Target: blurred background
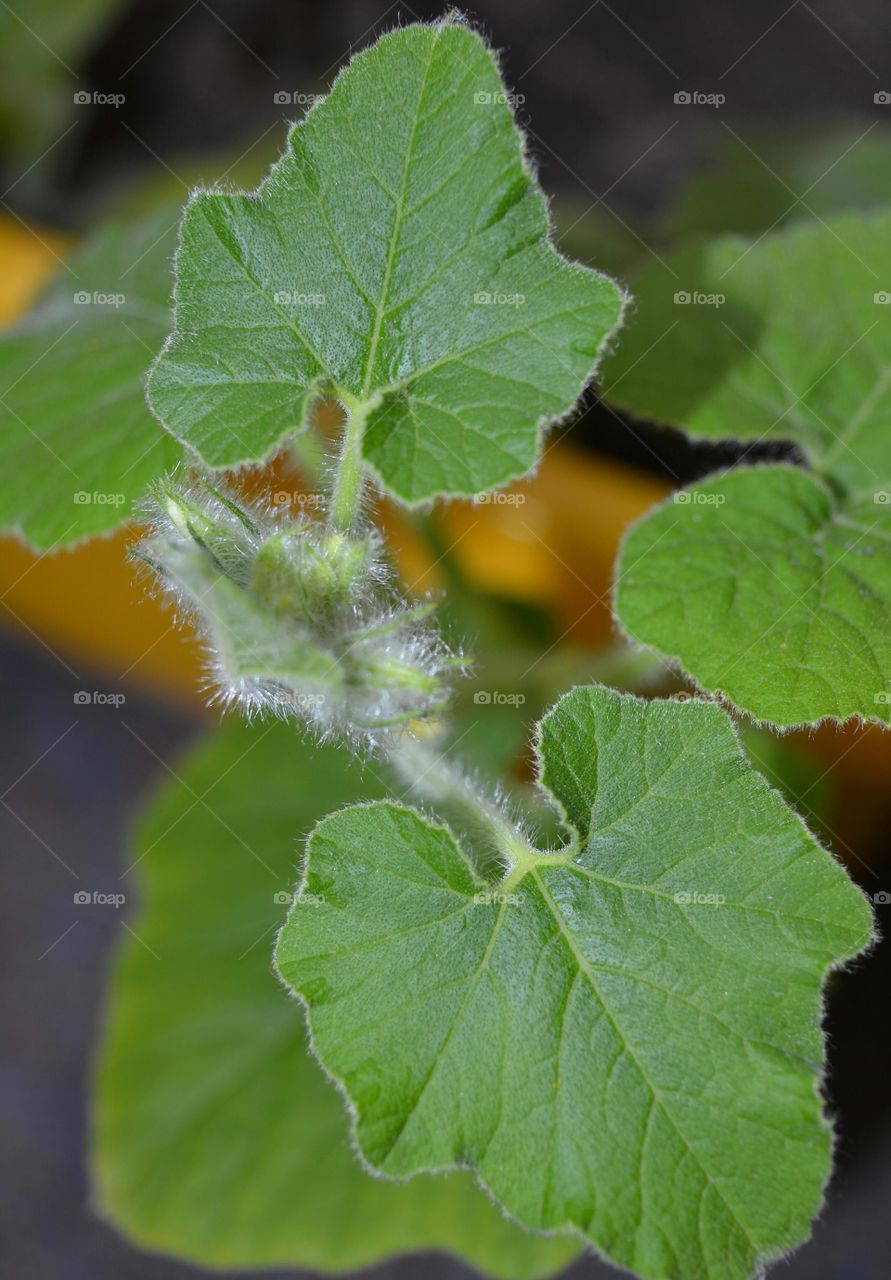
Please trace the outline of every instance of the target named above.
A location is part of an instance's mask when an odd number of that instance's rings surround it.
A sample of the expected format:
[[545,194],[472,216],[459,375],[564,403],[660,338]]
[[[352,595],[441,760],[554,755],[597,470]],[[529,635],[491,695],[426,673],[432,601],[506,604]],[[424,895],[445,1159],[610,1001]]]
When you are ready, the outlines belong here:
[[[181,1280],[199,1273],[191,1264],[135,1248],[111,1225],[88,1180],[90,1080],[115,964],[152,965],[158,925],[139,913],[148,880],[130,872],[154,846],[132,824],[159,783],[190,792],[188,750],[217,731],[219,716],[203,706],[197,647],[138,585],[123,555],[132,530],[39,557],[13,537],[0,540],[0,831],[4,868],[0,932],[4,1037],[0,1113],[3,1136],[0,1247],[15,1280]],[[785,223],[891,203],[891,10],[880,0],[731,0],[643,5],[621,0],[480,0],[468,13],[497,49],[555,218],[561,250],[624,279],[685,238],[727,231],[756,235]],[[277,155],[307,96],[324,92],[347,56],[397,24],[441,15],[442,6],[363,0],[0,0],[0,321],[13,326],[80,245],[109,219],[157,218],[157,234],[144,246],[167,266],[180,204],[198,181],[255,185]],[[412,521],[381,505],[380,513],[401,571],[412,589],[447,588],[449,623],[477,656],[477,685],[512,692],[502,707],[479,705],[470,686],[458,711],[465,751],[498,760],[519,779],[528,775],[527,727],[559,690],[586,678],[663,694],[682,688],[660,667],[618,649],[608,608],[612,564],[622,531],[665,492],[741,457],[731,446],[691,446],[677,433],[628,421],[591,394],[574,418],[556,431],[537,477],[513,490],[514,500],[487,506],[459,504]],[[866,961],[830,982],[828,1096],[838,1129],[837,1171],[812,1242],[776,1269],[791,1280],[881,1280],[891,1245],[891,1037],[887,1036],[891,959],[884,942]],[[891,804],[889,737],[874,728],[831,729],[779,739],[750,731],[746,745],[885,913]],[[466,1265],[437,1254],[379,1264],[374,1274],[403,1277],[469,1275]],[[146,1245],[195,1259],[198,1245],[175,1246],[160,1209]],[[303,494],[308,476],[283,457],[270,477],[286,494]],[[86,889],[124,900],[79,910],[75,895]],[[269,938],[251,954],[258,983],[268,979]],[[603,1264],[588,1259],[572,1265],[578,1278],[609,1274]],[[791,448],[760,446],[748,456],[796,456]],[[167,854],[181,852],[164,831]]]

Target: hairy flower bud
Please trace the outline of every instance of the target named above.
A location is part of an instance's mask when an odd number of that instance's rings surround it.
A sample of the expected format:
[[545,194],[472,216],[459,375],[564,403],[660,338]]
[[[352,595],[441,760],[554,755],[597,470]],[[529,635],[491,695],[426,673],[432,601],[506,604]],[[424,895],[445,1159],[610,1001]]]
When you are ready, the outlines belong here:
[[149,535],[133,553],[159,577],[161,586],[195,619],[206,642],[214,697],[252,714],[264,712],[301,718],[326,736],[344,736],[357,743],[374,741],[387,731],[441,712],[447,700],[446,671],[462,663],[447,649],[430,617],[432,605],[411,606],[397,593],[375,532],[339,533],[310,518],[291,519],[273,506],[240,503],[232,494],[200,479],[190,483],[177,474],[155,486],[148,511]]

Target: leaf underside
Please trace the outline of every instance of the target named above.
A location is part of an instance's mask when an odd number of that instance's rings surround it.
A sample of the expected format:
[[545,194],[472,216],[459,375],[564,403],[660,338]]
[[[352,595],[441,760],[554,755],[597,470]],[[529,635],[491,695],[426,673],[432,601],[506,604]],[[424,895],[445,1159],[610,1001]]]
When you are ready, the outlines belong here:
[[448,831],[393,803],[354,807],[323,820],[309,841],[302,891],[279,938],[276,963],[283,978],[308,1006],[314,1050],[351,1099],[357,1144],[369,1165],[392,1176],[467,1165],[520,1223],[539,1230],[575,1228],[613,1261],[651,1278],[738,1280],[806,1237],[828,1173],[830,1137],[819,1103],[821,986],[827,968],[860,951],[870,937],[870,910],[846,875],[745,759],[727,715],[711,703],[642,702],[599,686],[568,693],[541,724],[541,778],[577,838],[575,855],[541,855],[501,886],[482,885]]
[[400,1252],[439,1248],[459,1255],[482,1272],[510,1280],[532,1280],[566,1266],[579,1250],[578,1240],[546,1240],[527,1235],[507,1221],[464,1174],[397,1185],[367,1177],[353,1155],[340,1099],[307,1052],[302,1021],[270,973],[269,948],[287,909],[275,896],[290,900],[296,838],[326,811],[369,792],[369,777],[333,748],[301,744],[290,727],[232,724],[193,751],[177,767],[178,776],[149,808],[140,825],[134,852],[144,905],[117,958],[98,1069],[93,1114],[93,1193],[100,1210],[140,1245],[212,1268],[291,1266],[326,1272],[353,1271]]
[[[694,438],[795,442],[811,470],[794,475],[783,465],[714,477],[689,489],[642,521],[627,538],[617,567],[616,610],[629,636],[678,660],[698,683],[729,698],[742,711],[780,727],[858,716],[888,723],[891,712],[891,525],[891,461],[886,425],[891,411],[891,311],[884,290],[891,282],[891,216],[840,217],[828,225],[802,227],[749,244],[732,236],[690,249],[645,272],[638,283],[638,312],[620,351],[605,369],[605,394],[636,414],[682,427]],[[701,301],[676,303],[677,292]],[[724,296],[719,306],[702,300]]]
[[528,471],[536,463],[541,425],[568,412],[591,375],[605,340],[618,324],[624,299],[617,286],[601,274],[568,263],[552,248],[546,202],[529,169],[495,61],[479,36],[456,22],[396,30],[356,57],[323,100],[292,130],[287,151],[256,194],[199,193],[186,209],[177,259],[176,328],[149,381],[150,402],[161,421],[214,468],[267,458],[287,434],[306,424],[310,405],[319,394],[350,396],[366,419],[364,454],[385,488],[407,502],[491,488]]

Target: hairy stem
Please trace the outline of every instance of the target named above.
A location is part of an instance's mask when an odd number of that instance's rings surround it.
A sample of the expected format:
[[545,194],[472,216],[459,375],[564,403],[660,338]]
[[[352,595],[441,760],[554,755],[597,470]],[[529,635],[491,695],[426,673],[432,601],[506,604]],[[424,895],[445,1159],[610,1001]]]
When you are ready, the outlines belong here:
[[408,732],[388,751],[389,762],[406,785],[420,798],[425,800],[445,817],[453,817],[471,838],[478,870],[485,875],[512,868],[535,852],[518,822],[514,821],[506,806],[490,795],[471,777],[450,761],[435,743],[424,742]]
[[340,452],[335,474],[329,511],[329,527],[335,531],[348,533],[357,522],[361,509],[362,492],[364,483],[364,464],[362,454],[362,444],[368,413],[368,405],[346,394],[341,394],[339,398],[347,413]]

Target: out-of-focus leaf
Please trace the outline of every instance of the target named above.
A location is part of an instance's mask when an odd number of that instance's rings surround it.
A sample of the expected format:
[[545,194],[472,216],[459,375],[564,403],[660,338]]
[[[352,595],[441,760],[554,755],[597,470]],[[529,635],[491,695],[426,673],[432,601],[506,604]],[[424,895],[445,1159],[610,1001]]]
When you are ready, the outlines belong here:
[[351,1147],[342,1101],[307,1051],[302,1013],[269,971],[273,938],[290,902],[300,839],[322,814],[361,795],[379,794],[374,776],[331,747],[309,747],[282,724],[245,726],[235,723],[192,752],[144,816],[134,846],[145,903],[117,962],[96,1086],[93,1159],[94,1193],[100,1209],[140,1245],[213,1267],[293,1266],[329,1272],[358,1269],[405,1250],[440,1249],[457,1254],[482,1271],[509,1280],[525,1280],[562,1268],[578,1251],[578,1241],[535,1239],[507,1221],[464,1174],[394,1184],[373,1179],[361,1169]]
[[97,230],[70,259],[69,270],[61,269],[36,306],[15,327],[0,334],[0,527],[19,532],[38,551],[69,544],[87,536],[105,533],[128,519],[150,480],[172,465],[181,454],[180,446],[159,427],[144,404],[144,372],[169,323],[170,259],[175,235],[176,207],[166,204],[135,224],[109,223]]

